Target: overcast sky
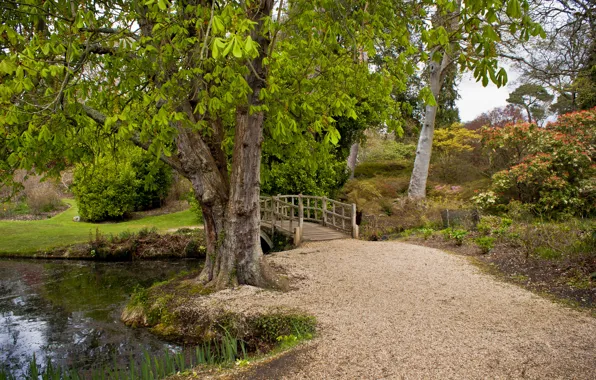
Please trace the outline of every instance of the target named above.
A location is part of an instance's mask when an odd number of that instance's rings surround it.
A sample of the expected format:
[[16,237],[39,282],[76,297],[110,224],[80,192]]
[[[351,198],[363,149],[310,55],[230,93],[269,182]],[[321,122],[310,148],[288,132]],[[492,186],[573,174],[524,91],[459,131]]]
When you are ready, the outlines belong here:
[[504,87],[498,88],[491,82],[487,87],[483,87],[481,82],[476,82],[470,73],[465,73],[459,86],[459,93],[461,97],[456,103],[459,109],[462,122],[466,122],[472,120],[482,113],[496,107],[503,106],[507,104],[506,100],[515,87],[513,83],[517,76],[511,68],[505,67],[508,74],[508,84]]

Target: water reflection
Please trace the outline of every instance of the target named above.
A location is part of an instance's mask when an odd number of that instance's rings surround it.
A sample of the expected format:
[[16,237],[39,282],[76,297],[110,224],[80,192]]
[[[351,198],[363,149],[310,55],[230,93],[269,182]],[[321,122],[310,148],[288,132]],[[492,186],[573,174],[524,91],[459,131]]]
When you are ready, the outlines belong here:
[[174,348],[155,338],[143,330],[129,329],[119,321],[120,311],[128,296],[137,285],[148,286],[157,281],[161,281],[177,273],[198,267],[200,263],[195,261],[106,263],[86,262],[4,260],[0,260],[0,361],[18,376],[35,352],[38,362],[45,363],[47,357],[60,365],[84,369],[113,365],[115,361],[122,365],[128,364],[131,356],[138,358],[144,350],[157,354],[168,348]]

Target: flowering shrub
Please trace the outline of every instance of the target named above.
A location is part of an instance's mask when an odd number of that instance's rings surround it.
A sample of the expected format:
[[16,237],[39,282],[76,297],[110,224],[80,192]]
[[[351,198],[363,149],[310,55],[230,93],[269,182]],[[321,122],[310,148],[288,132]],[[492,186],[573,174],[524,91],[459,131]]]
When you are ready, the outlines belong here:
[[494,192],[489,190],[489,191],[479,193],[471,198],[472,200],[480,209],[489,211],[493,209],[497,204],[498,197]]
[[[506,126],[502,128],[491,128],[483,130],[483,146],[489,150],[493,167],[498,170],[492,177],[492,190],[496,196],[495,203],[508,203],[513,200],[532,205],[537,212],[549,214],[562,213],[588,215],[596,211],[596,132],[596,109],[574,113],[561,116],[556,123],[552,123],[543,128],[527,123]],[[493,200],[487,193],[475,200],[480,203],[487,203]]]

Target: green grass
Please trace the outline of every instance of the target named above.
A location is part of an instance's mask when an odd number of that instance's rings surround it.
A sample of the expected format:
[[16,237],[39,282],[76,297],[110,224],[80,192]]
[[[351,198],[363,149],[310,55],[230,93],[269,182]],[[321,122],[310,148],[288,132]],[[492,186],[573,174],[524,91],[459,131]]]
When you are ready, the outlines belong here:
[[73,217],[79,214],[75,201],[71,199],[62,200],[71,206],[68,210],[50,219],[33,221],[0,221],[0,256],[11,254],[20,254],[24,255],[47,250],[58,247],[79,243],[87,242],[91,232],[94,237],[97,228],[102,235],[116,235],[124,231],[134,232],[146,228],[156,228],[160,233],[168,230],[197,225],[196,216],[189,210],[163,215],[147,217],[142,219],[116,223],[104,223],[98,224],[73,221]]

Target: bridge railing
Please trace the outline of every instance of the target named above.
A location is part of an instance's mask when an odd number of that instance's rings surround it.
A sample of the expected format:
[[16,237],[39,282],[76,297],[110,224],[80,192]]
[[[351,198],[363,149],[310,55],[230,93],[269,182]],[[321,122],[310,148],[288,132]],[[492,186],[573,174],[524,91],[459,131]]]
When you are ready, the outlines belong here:
[[356,223],[356,205],[344,203],[326,197],[297,195],[278,195],[269,197],[261,197],[261,220],[270,224],[274,232],[279,222],[279,227],[285,229],[294,234],[294,238],[296,246],[302,241],[303,225],[304,221],[315,222],[335,229],[350,235],[355,238],[358,238],[358,226]]

